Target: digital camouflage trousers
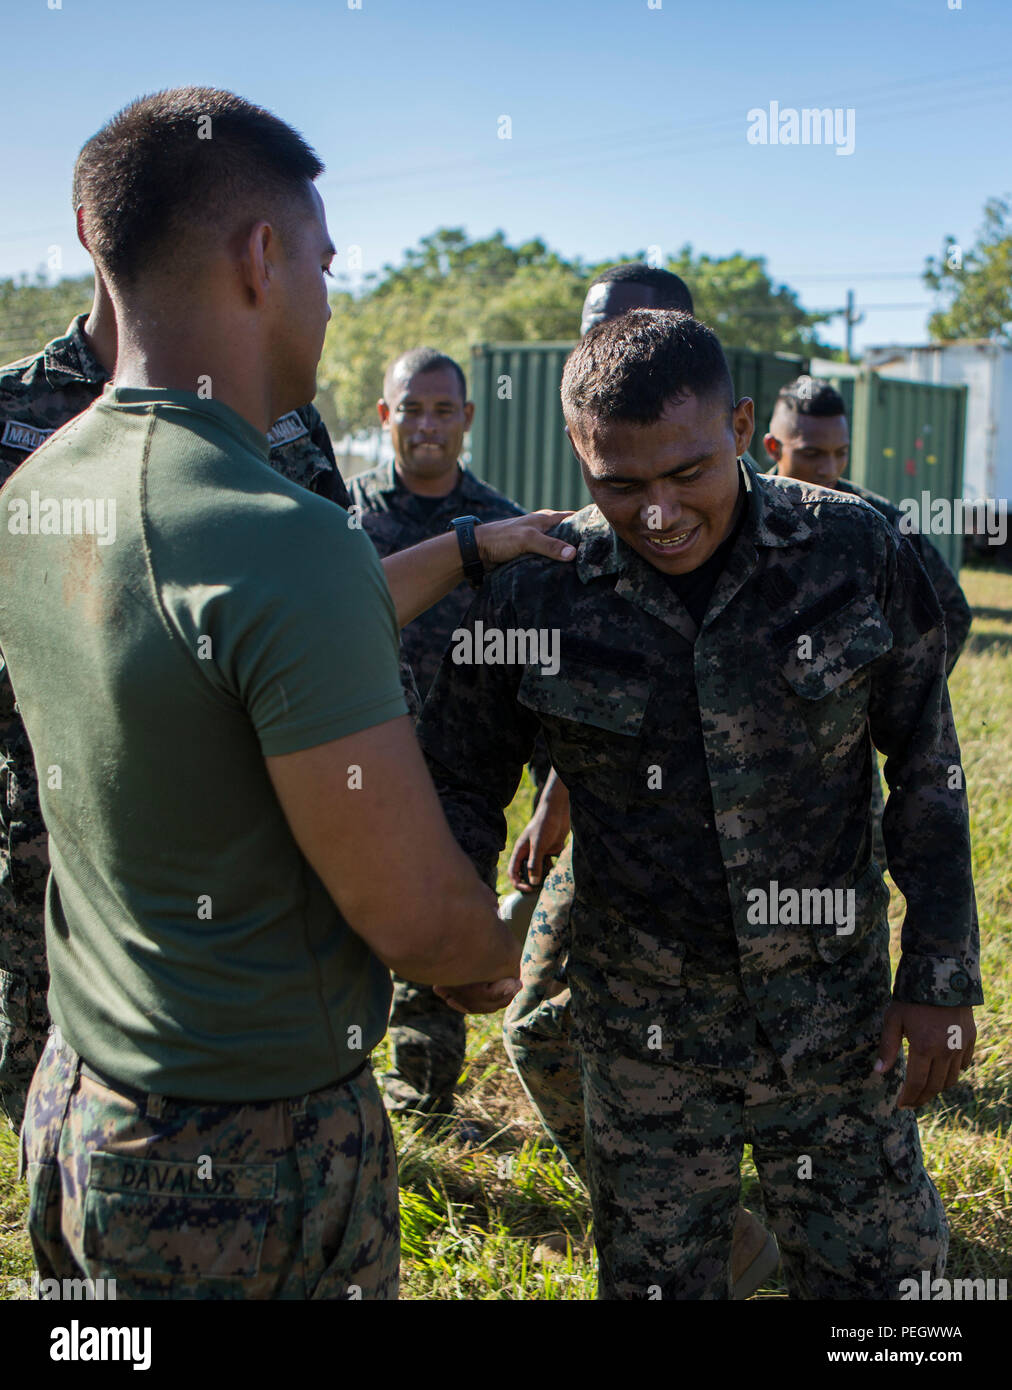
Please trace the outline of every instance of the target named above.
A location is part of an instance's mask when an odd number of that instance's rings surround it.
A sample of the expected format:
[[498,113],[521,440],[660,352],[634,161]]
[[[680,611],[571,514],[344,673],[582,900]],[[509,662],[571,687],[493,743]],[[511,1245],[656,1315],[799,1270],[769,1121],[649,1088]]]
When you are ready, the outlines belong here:
[[[938,1194],[924,1168],[915,1117],[895,1107],[903,1076],[902,1058],[885,1077],[873,1074],[881,1013],[888,1001],[888,965],[870,958],[856,995],[853,1035],[846,1048],[837,1046],[791,1081],[750,1012],[736,977],[686,973],[687,999],[704,999],[710,1019],[735,1020],[732,1052],[749,1063],[726,1066],[700,1065],[705,1046],[686,1057],[645,1048],[612,1013],[609,994],[586,985],[593,971],[568,979],[573,872],[568,848],[546,881],[525,945],[522,990],[507,1009],[503,1034],[508,1053],[549,1134],[591,1189],[602,1298],[728,1299],[728,1256],[739,1199],[742,1146],[750,1143],[760,1182],[766,1223],[778,1240],[789,1293],[798,1298],[896,1299],[900,1280],[927,1269],[936,1278],[944,1268],[948,1231]],[[679,1018],[691,1029],[691,1007]],[[569,987],[580,986],[574,1007]]]
[[21,1148],[30,1186],[29,1231],[40,1279],[112,1279],[119,1299],[397,1299],[399,1276],[399,1216],[396,1155],[388,1121],[369,1065],[350,1079],[297,1098],[234,1104],[170,1099],[99,1080],[54,1029],[31,1086]]

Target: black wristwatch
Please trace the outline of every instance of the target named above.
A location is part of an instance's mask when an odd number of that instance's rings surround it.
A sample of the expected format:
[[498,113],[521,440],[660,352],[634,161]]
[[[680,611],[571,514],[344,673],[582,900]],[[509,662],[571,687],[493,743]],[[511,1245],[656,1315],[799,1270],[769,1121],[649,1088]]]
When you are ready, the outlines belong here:
[[474,527],[482,523],[478,517],[470,515],[453,518],[450,524],[456,533],[462,560],[465,577],[472,588],[480,588],[486,575],[475,536]]

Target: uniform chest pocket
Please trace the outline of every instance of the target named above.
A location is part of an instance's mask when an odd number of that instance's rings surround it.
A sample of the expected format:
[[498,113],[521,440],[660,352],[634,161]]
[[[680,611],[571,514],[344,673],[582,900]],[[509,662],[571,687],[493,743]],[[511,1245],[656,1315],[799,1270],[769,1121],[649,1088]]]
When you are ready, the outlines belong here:
[[861,739],[866,738],[869,668],[874,661],[889,651],[893,644],[892,633],[876,601],[868,595],[860,595],[823,618],[813,612],[813,620],[806,625],[804,612],[793,622],[781,664],[783,676],[796,696],[795,709],[806,727],[812,746],[820,760],[842,761],[851,755]]
[[570,656],[564,658],[556,675],[544,675],[540,668],[528,667],[520,683],[517,700],[535,713],[544,729],[553,765],[578,798],[581,794],[617,811],[626,807],[640,759],[641,736],[653,685],[642,668],[608,669]]
[[818,701],[850,682],[859,678],[870,663],[890,650],[893,644],[892,632],[875,600],[866,594],[850,601],[825,618],[812,616],[817,619],[806,626],[803,613],[793,622],[781,665],[784,676],[793,690],[805,700]]

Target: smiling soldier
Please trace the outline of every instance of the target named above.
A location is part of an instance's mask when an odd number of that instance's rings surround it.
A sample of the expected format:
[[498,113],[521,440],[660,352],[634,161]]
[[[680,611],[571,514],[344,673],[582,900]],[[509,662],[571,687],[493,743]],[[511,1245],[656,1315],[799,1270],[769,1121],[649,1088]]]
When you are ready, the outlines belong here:
[[[537,668],[443,663],[418,731],[450,822],[479,871],[489,879],[505,837],[504,814],[539,731],[572,799],[575,892],[568,973],[586,1113],[586,1156],[603,1298],[725,1299],[743,1145],[749,1142],[793,1297],[895,1299],[902,1276],[944,1266],[948,1234],[939,1198],[923,1164],[913,1108],[953,1083],[973,1053],[972,1005],[981,999],[966,799],[947,772],[960,759],[945,682],[943,615],[913,551],[878,513],[855,498],[761,475],[739,458],[753,433],[753,402],[734,400],[725,358],[714,334],[687,314],[636,311],[593,329],[567,360],[562,389],[564,416],[594,504],[556,529],[580,548],[569,572],[530,559],[506,566],[485,585],[464,625],[562,628],[559,674],[546,679]],[[873,744],[885,752],[892,795],[884,827],[891,869],[907,900],[902,957],[891,996],[886,887],[871,854],[869,814]],[[784,889],[854,892],[851,924],[756,921],[749,896],[775,879]]]
[[[579,1061],[573,1041],[566,970],[570,913],[574,892],[568,791],[553,768],[529,822],[514,845],[508,869],[520,902],[527,893],[529,928],[525,944],[521,990],[507,1008],[503,1026],[503,1043],[525,1090],[550,1138],[585,1181],[584,1112]],[[598,325],[633,309],[663,309],[694,313],[690,291],[682,279],[669,271],[637,262],[616,264],[598,275],[587,290],[581,321],[581,337]],[[754,1293],[775,1270],[779,1260],[776,1242],[744,1206],[736,1215],[730,1262],[732,1298],[743,1299]],[[534,903],[532,885],[540,885],[551,858],[559,855]]]

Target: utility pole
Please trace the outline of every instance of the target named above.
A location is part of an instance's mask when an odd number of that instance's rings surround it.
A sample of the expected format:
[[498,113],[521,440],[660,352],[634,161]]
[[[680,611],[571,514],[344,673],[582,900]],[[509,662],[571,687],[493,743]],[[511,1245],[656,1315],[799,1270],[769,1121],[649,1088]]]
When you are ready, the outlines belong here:
[[865,315],[854,313],[855,295],[853,290],[847,290],[846,306],[843,311],[845,319],[845,346],[846,358],[849,363],[853,360],[852,348],[853,342],[853,327],[864,320]]

